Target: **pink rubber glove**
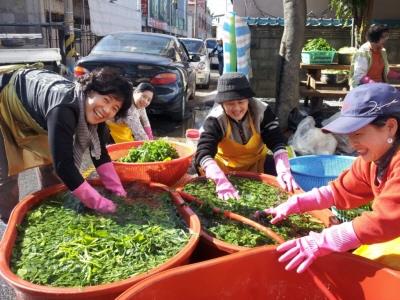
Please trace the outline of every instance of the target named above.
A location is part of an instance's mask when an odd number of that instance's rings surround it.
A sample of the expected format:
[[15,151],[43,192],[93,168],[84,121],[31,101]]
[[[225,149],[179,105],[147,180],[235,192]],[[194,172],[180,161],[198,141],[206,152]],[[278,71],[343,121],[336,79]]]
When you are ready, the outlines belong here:
[[290,166],[288,156],[288,154],[286,150],[280,150],[282,151],[277,151],[274,155],[275,166],[277,174],[277,180],[280,186],[284,189],[289,192],[293,192],[294,190],[299,188],[292,175],[290,170]]
[[[277,207],[265,209],[263,212],[274,216],[270,223],[274,224],[284,219],[288,216],[292,214],[297,214],[313,210],[320,209],[328,208],[334,205],[334,200],[332,191],[330,186],[324,186],[319,188],[315,188],[305,193],[291,196],[287,201],[277,206]],[[256,212],[256,216],[257,218],[261,212]]]
[[227,200],[231,198],[235,199],[239,199],[239,194],[237,190],[233,186],[226,177],[224,173],[213,159],[208,159],[203,166],[207,178],[211,179],[215,182],[216,186],[216,191],[219,198],[223,200]]
[[126,197],[127,193],[123,187],[119,177],[115,170],[114,166],[112,162],[108,162],[108,163],[103,164],[96,169],[105,188],[119,196],[124,197]]
[[116,205],[112,201],[107,199],[99,194],[86,180],[81,185],[71,193],[76,197],[86,206],[102,213],[112,213],[116,211]]
[[147,126],[146,127],[145,125],[144,130],[146,133],[149,139],[150,140],[154,140],[154,138],[151,127]]
[[285,268],[287,270],[291,270],[297,268],[297,273],[301,273],[307,269],[317,257],[323,256],[333,252],[344,252],[356,248],[361,245],[361,244],[356,235],[353,228],[352,222],[346,222],[339,225],[335,225],[323,230],[321,233],[310,232],[308,236],[285,242],[277,247],[277,252],[286,252],[279,257],[279,262],[285,262],[290,261]]
[[370,78],[370,77],[366,75],[364,76],[360,79],[360,83],[363,84],[370,83],[374,83],[375,81]]

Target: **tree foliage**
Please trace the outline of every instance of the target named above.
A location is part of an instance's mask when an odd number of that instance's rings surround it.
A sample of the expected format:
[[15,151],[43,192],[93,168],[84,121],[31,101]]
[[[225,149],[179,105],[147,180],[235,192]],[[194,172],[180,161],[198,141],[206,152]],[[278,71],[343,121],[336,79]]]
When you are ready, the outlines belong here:
[[355,46],[359,46],[363,42],[364,38],[371,16],[374,3],[374,0],[330,0],[329,3],[331,9],[335,11],[335,14],[337,18],[348,20],[353,18],[354,25],[353,38]]

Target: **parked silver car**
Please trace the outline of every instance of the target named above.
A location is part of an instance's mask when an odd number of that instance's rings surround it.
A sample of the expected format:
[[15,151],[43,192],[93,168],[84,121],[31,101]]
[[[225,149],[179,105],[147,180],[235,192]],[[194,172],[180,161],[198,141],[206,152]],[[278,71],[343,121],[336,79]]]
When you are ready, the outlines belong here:
[[210,82],[210,61],[207,49],[204,41],[200,39],[190,38],[180,38],[179,40],[183,43],[189,53],[189,56],[196,55],[200,56],[200,62],[191,62],[196,71],[196,84],[200,87],[208,89]]

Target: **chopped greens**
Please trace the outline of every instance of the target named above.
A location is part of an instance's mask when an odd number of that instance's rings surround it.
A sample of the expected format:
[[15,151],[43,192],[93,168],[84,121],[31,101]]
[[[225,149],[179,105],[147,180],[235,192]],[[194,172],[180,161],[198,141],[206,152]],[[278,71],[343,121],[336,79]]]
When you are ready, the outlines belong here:
[[316,38],[312,39],[308,39],[305,45],[304,46],[303,51],[335,51],[335,50],[329,43],[326,39],[322,38]]
[[187,227],[178,216],[169,194],[164,191],[146,188],[141,185],[132,184],[127,190],[129,195],[126,200],[109,194],[102,189],[98,188],[100,192],[118,204],[117,212],[113,214],[101,215],[84,207],[81,203],[68,192],[59,193],[44,200],[35,208],[27,213],[23,222],[18,228],[18,234],[11,258],[11,268],[13,272],[22,278],[35,284],[59,287],[82,287],[110,283],[128,278],[132,276],[146,272],[160,265],[178,253],[187,243],[190,237]]
[[[209,206],[221,208],[223,210],[228,210],[248,218],[253,218],[254,214],[257,210],[262,210],[269,207],[273,207],[287,200],[288,194],[275,187],[265,184],[261,181],[235,176],[229,176],[229,181],[238,189],[240,196],[240,200],[231,199],[227,201],[222,200],[218,198],[215,192],[215,183],[211,180],[202,180],[187,184],[183,191],[194,196]],[[270,216],[258,220],[259,223],[270,228],[286,240],[306,235],[311,231],[321,231],[324,227],[321,221],[314,218],[306,213],[299,215],[292,215],[277,224],[273,225],[268,222],[273,218]],[[201,224],[204,225],[203,219]]]
[[199,217],[203,228],[218,239],[233,245],[245,247],[254,247],[269,244],[277,244],[274,240],[253,228],[252,227],[234,220],[229,219],[223,216],[223,213],[214,212],[210,206],[205,203],[200,206],[193,202],[190,202],[189,205],[192,209]]
[[146,141],[141,145],[139,147],[135,147],[131,148],[126,156],[119,159],[119,161],[124,162],[133,163],[154,162],[169,161],[178,158],[179,156],[177,151],[171,144],[164,140],[160,139],[161,140],[150,141]]
[[372,211],[371,203],[366,205],[360,206],[360,207],[347,210],[339,210],[335,208],[335,209],[337,216],[338,219],[343,222],[350,221],[359,216],[364,212],[367,211]]

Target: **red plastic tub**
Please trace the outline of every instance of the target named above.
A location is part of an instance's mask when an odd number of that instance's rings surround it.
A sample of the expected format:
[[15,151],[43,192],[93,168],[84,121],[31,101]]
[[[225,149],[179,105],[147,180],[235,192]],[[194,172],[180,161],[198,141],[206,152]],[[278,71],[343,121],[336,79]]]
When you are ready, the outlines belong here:
[[[202,228],[200,241],[198,245],[200,249],[196,249],[194,261],[199,261],[207,259],[214,258],[244,250],[248,250],[250,248],[233,245],[217,239],[210,235],[204,230]],[[284,239],[270,229],[256,222],[245,217],[231,212],[225,211],[224,213],[226,217],[246,224],[264,233],[278,243],[282,243]],[[259,173],[247,172],[230,172],[231,175],[258,180],[275,187],[280,187],[275,177],[268,175]],[[328,228],[335,220],[334,215],[327,209],[324,210],[312,211],[308,213],[320,220]],[[184,200],[189,202],[194,201],[200,203],[202,200],[184,192],[183,188],[185,184],[201,180],[205,180],[205,177],[197,177],[192,179],[191,179],[184,183],[177,190]],[[295,192],[297,193],[304,192],[300,190]]]
[[400,273],[383,267],[369,260],[347,253],[336,253],[317,259],[313,265],[314,273],[328,290],[327,292],[319,288],[314,277],[307,272],[299,274],[293,271],[284,271],[284,265],[278,262],[278,254],[273,246],[264,246],[207,261],[168,270],[145,279],[122,294],[115,300],[202,300],[206,299],[239,300],[249,299],[253,300],[280,299],[302,300],[307,299],[320,300],[330,296],[336,299],[359,299],[374,300],[378,299],[393,300],[399,299]]
[[[17,295],[17,299],[32,300],[76,300],[80,299],[89,300],[108,300],[113,299],[134,284],[147,277],[161,271],[188,263],[190,257],[198,242],[200,231],[200,223],[198,217],[185,205],[179,194],[171,191],[171,196],[176,207],[183,220],[186,222],[192,235],[185,247],[177,254],[169,260],[148,272],[123,280],[108,284],[78,288],[64,288],[44,286],[31,283],[22,279],[12,272],[9,266],[12,252],[17,236],[17,231],[16,227],[21,224],[27,212],[45,198],[62,191],[66,190],[65,186],[61,184],[26,196],[15,208],[12,213],[7,227],[0,244],[0,274],[14,289]],[[158,188],[169,191],[167,187],[160,184],[150,183],[145,183],[152,187]],[[98,181],[92,181],[91,184],[100,185]]]
[[137,147],[143,144],[143,141],[134,141],[130,142],[119,143],[107,146],[107,150],[112,160],[117,173],[121,179],[126,181],[137,180],[143,180],[161,183],[170,186],[176,183],[179,179],[185,175],[191,162],[194,152],[194,148],[183,143],[172,141],[167,141],[178,151],[179,158],[161,162],[135,163],[130,163],[115,161],[120,158],[127,155],[129,150],[133,147]]

